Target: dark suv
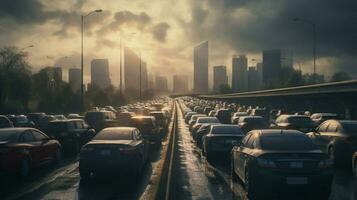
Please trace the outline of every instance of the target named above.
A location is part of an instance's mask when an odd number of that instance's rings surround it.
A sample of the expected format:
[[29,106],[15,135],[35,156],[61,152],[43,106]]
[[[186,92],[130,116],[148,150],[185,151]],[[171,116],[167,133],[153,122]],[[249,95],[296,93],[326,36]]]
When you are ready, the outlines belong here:
[[117,125],[117,122],[115,114],[111,111],[88,111],[85,116],[85,120],[91,128],[95,129],[97,133],[98,132],[107,127],[112,127]]
[[161,144],[162,135],[159,133],[159,129],[156,123],[155,117],[151,116],[134,116],[136,117],[132,117],[129,125],[131,126],[129,127],[135,127],[139,129],[142,134],[143,138],[148,140],[150,143],[151,144],[157,145]]
[[49,136],[58,140],[61,144],[64,151],[69,152],[78,152],[81,146],[83,145],[92,139],[95,135],[95,131],[94,129],[90,129],[88,125],[86,124],[84,120],[80,119],[70,119],[66,120],[58,120],[50,122],[49,121],[48,134]]

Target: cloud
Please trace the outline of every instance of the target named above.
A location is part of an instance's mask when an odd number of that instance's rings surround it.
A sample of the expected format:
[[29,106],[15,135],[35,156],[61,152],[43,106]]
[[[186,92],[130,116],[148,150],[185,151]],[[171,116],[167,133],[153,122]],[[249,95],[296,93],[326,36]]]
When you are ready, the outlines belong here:
[[160,42],[166,42],[167,32],[170,28],[170,26],[169,24],[165,22],[160,22],[162,23],[159,23],[155,25],[151,28],[151,32],[153,36],[153,38]]

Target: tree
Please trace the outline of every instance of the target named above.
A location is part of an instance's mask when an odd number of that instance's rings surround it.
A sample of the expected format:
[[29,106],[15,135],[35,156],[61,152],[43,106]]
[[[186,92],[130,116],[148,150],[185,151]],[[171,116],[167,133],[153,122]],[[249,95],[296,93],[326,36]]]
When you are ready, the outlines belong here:
[[31,95],[30,87],[31,89],[31,68],[27,61],[27,54],[18,50],[16,47],[6,47],[0,49],[0,112],[11,113],[19,113],[27,111],[28,107],[28,103]]
[[336,74],[335,72],[331,78],[331,82],[336,82],[350,80],[353,78],[350,75],[345,72],[336,72]]

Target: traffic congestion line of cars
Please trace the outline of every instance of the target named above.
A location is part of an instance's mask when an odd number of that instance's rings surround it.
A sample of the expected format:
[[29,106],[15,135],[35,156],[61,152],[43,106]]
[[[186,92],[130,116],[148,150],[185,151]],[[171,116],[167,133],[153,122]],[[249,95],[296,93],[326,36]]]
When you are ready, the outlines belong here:
[[224,157],[230,161],[231,177],[232,182],[238,181],[243,184],[249,199],[264,199],[280,191],[297,191],[301,189],[306,189],[318,199],[326,199],[330,196],[333,178],[334,167],[346,167],[352,170],[357,178],[357,120],[347,120],[335,113],[318,112],[313,114],[309,111],[288,112],[282,109],[269,109],[218,101],[205,100],[191,97],[181,97],[179,100],[184,119],[188,125],[193,141],[202,152],[208,162],[214,161]]
[[48,115],[44,113],[30,113],[26,115],[0,115],[0,165],[1,173],[8,173],[18,175],[25,177],[29,175],[32,169],[48,163],[59,163],[63,156],[79,154],[79,161],[81,177],[86,179],[93,174],[103,171],[106,172],[116,168],[130,169],[134,174],[139,175],[143,166],[148,160],[148,155],[155,149],[161,145],[161,141],[166,135],[167,128],[171,118],[173,104],[171,98],[162,97],[150,101],[126,105],[115,109],[109,105],[103,108],[95,107],[88,111],[82,115],[77,114],[59,115]]

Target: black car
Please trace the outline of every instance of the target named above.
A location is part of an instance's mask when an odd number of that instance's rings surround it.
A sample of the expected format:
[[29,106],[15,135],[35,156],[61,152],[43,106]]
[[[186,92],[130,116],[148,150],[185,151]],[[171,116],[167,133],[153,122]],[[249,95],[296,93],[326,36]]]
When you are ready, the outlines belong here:
[[135,127],[140,130],[141,133],[143,138],[147,140],[148,140],[149,143],[155,145],[160,145],[161,143],[162,136],[159,131],[159,127],[156,124],[156,122],[155,117],[151,116],[134,116],[136,117],[132,117],[131,120],[129,124],[130,127]]
[[229,124],[231,123],[231,119],[232,111],[231,109],[221,109],[217,111],[215,115],[215,117],[217,117],[222,124]]
[[263,117],[259,116],[243,116],[239,118],[238,125],[245,133],[247,133],[252,130],[259,129],[265,129],[269,127],[268,123],[267,123]]
[[167,130],[168,126],[168,120],[165,116],[165,113],[162,111],[152,111],[154,112],[150,112],[149,115],[155,117],[157,127],[158,125],[160,129],[161,134],[162,133]]
[[234,143],[240,142],[244,135],[243,131],[236,125],[228,125],[222,124],[220,125],[211,125],[209,133],[207,135],[203,136],[203,153],[206,157],[207,161],[211,161],[215,158],[219,157],[224,158],[224,157],[229,158],[230,153]]
[[35,127],[40,128],[39,126],[40,122],[41,119],[46,116],[46,113],[39,112],[41,113],[28,113],[27,116],[28,119],[35,123]]
[[98,132],[104,128],[109,127],[113,127],[117,126],[117,122],[116,117],[114,112],[110,111],[90,111],[85,114],[85,120],[91,128],[95,129],[96,131],[97,132]]
[[256,199],[263,197],[262,199],[266,198],[272,194],[281,191],[307,189],[323,199],[327,199],[331,192],[331,188],[333,177],[333,172],[332,168],[333,162],[302,132],[296,130],[269,129],[265,130],[255,130],[248,133],[244,138],[241,143],[232,149],[231,158],[231,166],[232,180],[235,181],[239,178],[243,183],[249,198]]
[[302,132],[306,133],[312,130],[316,127],[316,124],[312,121],[310,117],[303,115],[280,115],[276,120],[271,126],[271,128],[278,129],[293,129],[298,130]]
[[187,112],[184,117],[185,119],[185,123],[188,124],[191,118],[191,116],[197,114],[197,112]]
[[18,116],[13,116],[10,118],[9,118],[13,123],[15,127],[35,127],[35,124],[24,115],[16,115]]
[[91,173],[99,173],[111,175],[115,175],[117,174],[124,175],[127,173],[132,173],[136,176],[141,174],[144,165],[148,159],[148,146],[138,129],[130,127],[113,127],[111,128],[106,128],[101,131],[89,142],[82,147],[80,154],[79,167],[80,175],[83,180],[90,178]]
[[339,116],[337,114],[333,113],[315,113],[310,116],[310,118],[318,125],[319,125],[323,122],[330,119],[339,119]]
[[0,116],[0,128],[9,128],[14,127],[13,122],[6,117],[7,116],[1,115]]
[[346,165],[350,166],[351,162],[351,157],[354,152],[357,151],[357,121],[349,120],[327,120],[320,125],[316,130],[307,134],[313,141],[317,146],[319,146],[322,151],[329,154],[330,158],[334,161],[336,165]]
[[86,143],[92,139],[95,135],[95,131],[94,129],[90,129],[88,125],[81,119],[70,119],[66,120],[58,120],[50,122],[49,123],[47,134],[52,137],[56,139],[61,143],[63,151],[68,152],[79,152],[80,148]]
[[120,112],[119,114],[119,112],[115,115],[117,115],[118,126],[127,127],[129,124],[132,117],[136,116],[137,115],[133,112]]

